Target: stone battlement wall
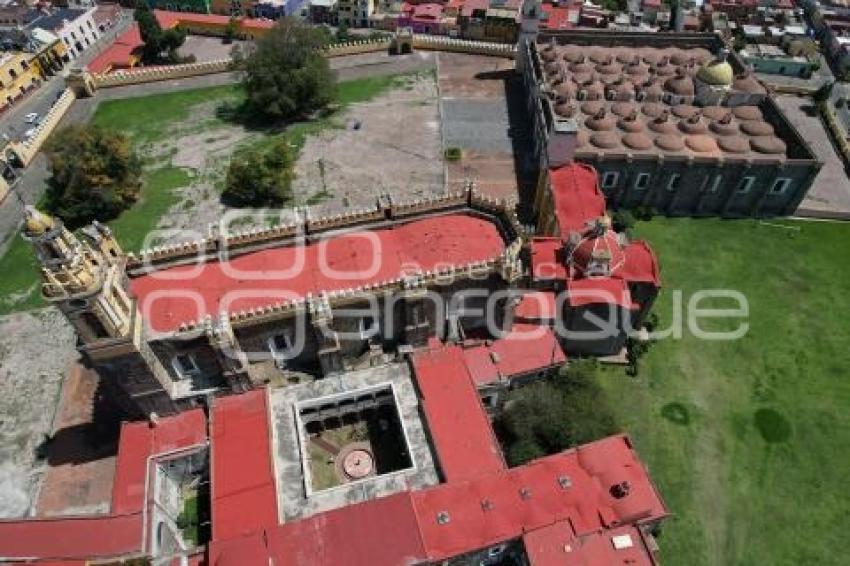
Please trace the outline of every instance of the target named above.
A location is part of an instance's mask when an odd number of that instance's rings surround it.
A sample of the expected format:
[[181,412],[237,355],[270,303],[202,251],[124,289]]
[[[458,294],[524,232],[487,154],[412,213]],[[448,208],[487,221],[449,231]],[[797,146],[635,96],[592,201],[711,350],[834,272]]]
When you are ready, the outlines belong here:
[[49,136],[53,132],[75,100],[76,96],[72,89],[66,88],[45,116],[41,123],[37,126],[35,134],[28,140],[20,142],[10,142],[5,149],[12,151],[25,166],[29,165]]
[[109,73],[92,75],[96,88],[105,88],[151,82],[226,72],[232,70],[233,61],[229,58],[225,58],[211,61],[164,66],[142,68],[116,71]]
[[197,261],[201,257],[214,255],[224,250],[231,254],[238,254],[283,244],[287,240],[300,236],[306,238],[341,229],[354,228],[366,224],[405,219],[415,216],[440,212],[467,207],[479,212],[501,218],[506,239],[511,241],[520,236],[521,231],[512,202],[486,196],[471,187],[466,190],[442,196],[408,202],[395,203],[385,200],[373,207],[356,210],[347,213],[312,219],[306,211],[298,222],[286,225],[220,234],[217,225],[211,225],[209,237],[193,241],[141,250],[138,254],[128,253],[127,271],[133,274],[147,272],[175,265]]

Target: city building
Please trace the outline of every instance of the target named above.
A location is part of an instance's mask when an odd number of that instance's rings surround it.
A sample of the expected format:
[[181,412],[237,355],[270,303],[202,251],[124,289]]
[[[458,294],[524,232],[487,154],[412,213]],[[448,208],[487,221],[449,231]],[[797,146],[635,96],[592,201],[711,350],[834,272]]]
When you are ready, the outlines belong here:
[[40,28],[9,28],[0,30],[0,45],[3,49],[0,53],[0,112],[31,91],[37,88],[43,81],[59,72],[68,58],[65,46],[56,35]]
[[750,73],[736,54],[727,52],[719,38],[712,34],[656,34],[578,30],[538,33],[534,25],[519,44],[518,66],[524,77],[529,112],[534,124],[534,157],[538,173],[538,195],[548,190],[549,169],[575,160],[593,165],[600,175],[600,184],[612,208],[650,207],[668,215],[743,216],[791,215],[810,187],[822,165],[794,126],[785,117],[766,88]]
[[369,27],[369,21],[375,9],[375,4],[374,0],[337,0],[337,20],[340,25],[344,24],[350,27]]
[[96,8],[61,8],[48,14],[42,15],[27,25],[32,28],[40,28],[51,32],[58,36],[65,45],[69,59],[74,59],[93,44],[101,34],[95,19]]
[[739,54],[743,62],[751,67],[754,71],[764,73],[806,78],[811,77],[813,71],[819,63],[816,53],[811,58],[801,54],[793,55],[778,45],[759,43],[755,43],[747,45]]

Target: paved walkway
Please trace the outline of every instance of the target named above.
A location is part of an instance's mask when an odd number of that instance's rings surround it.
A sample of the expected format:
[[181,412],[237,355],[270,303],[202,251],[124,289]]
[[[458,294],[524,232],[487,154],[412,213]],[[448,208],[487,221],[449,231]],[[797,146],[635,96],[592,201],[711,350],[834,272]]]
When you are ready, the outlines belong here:
[[810,114],[814,109],[814,102],[809,98],[787,95],[776,97],[779,106],[809,144],[816,156],[824,164],[815,181],[795,214],[802,216],[833,218],[850,218],[850,182],[843,162],[833,146],[825,127],[816,114]]

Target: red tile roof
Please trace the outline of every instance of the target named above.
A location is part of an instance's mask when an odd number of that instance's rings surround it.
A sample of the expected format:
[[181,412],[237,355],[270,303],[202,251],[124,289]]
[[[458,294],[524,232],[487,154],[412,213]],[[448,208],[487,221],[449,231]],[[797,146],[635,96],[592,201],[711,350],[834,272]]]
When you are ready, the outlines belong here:
[[535,322],[550,321],[557,318],[557,302],[554,292],[548,291],[532,291],[524,294],[520,302],[515,309],[515,320],[518,322]]
[[[652,566],[656,564],[640,533],[639,529],[629,526],[594,533],[582,536],[577,536],[568,521],[563,521],[526,533],[523,537],[523,542],[531,566],[583,566],[587,565],[624,566]],[[614,545],[614,537],[624,537],[624,542],[632,544],[627,548],[616,549]]]
[[139,30],[138,25],[134,23],[109,46],[89,63],[87,67],[92,73],[104,73],[116,68],[128,67],[132,65],[133,52],[142,46],[142,42]]
[[8,558],[19,557],[37,557],[45,559],[80,559],[110,557],[140,551],[142,547],[142,511],[145,504],[147,472],[150,459],[158,455],[202,443],[206,440],[206,421],[202,410],[193,410],[171,417],[163,417],[155,427],[145,422],[126,423],[122,426],[113,491],[111,516],[68,517],[0,521],[0,556]]
[[417,382],[422,395],[422,404],[441,468],[447,481],[458,482],[503,469],[504,465],[499,446],[466,366],[461,348],[457,346],[446,346],[440,349],[420,351],[413,356],[413,364]]
[[533,324],[523,324],[517,323],[503,338],[463,349],[463,356],[469,373],[475,384],[479,386],[500,381],[500,378],[509,378],[526,374],[555,366],[559,366],[566,362],[566,358],[554,334],[550,328]]
[[633,309],[634,305],[628,287],[622,279],[601,278],[575,279],[570,280],[567,285],[568,299],[568,304],[573,307],[580,307],[592,304],[614,304],[626,309]]
[[595,170],[590,166],[578,163],[573,163],[562,167],[550,170],[550,177],[555,213],[561,236],[566,237],[570,231],[584,232],[587,220],[591,220],[604,216],[606,209],[605,197],[599,189],[597,174]]
[[645,282],[652,283],[657,286],[661,284],[659,265],[656,257],[650,246],[645,241],[639,240],[634,240],[624,248],[625,261],[620,271],[617,275],[629,282]]
[[126,423],[122,425],[112,497],[112,512],[118,514],[137,512],[142,510],[145,500],[148,460],[152,456],[201,444],[206,441],[206,418],[202,410],[198,409],[185,412],[172,417],[162,418],[155,427],[146,422]]
[[211,454],[212,512],[213,538],[226,539],[254,533],[277,524],[278,516],[275,482],[273,474],[266,389],[261,389],[220,399],[214,404],[210,427],[212,442]]
[[567,277],[567,270],[565,266],[565,258],[562,257],[561,251],[563,247],[563,242],[561,238],[553,237],[533,237],[531,244],[531,271],[534,280],[565,280]]
[[[413,493],[421,534],[430,559],[439,560],[506,541],[527,531],[568,520],[577,534],[585,535],[629,523],[656,520],[667,515],[667,511],[626,436],[613,436],[558,454],[542,458],[520,467],[480,477],[472,481],[451,483]],[[629,493],[622,499],[615,498],[609,488],[628,481]]]
[[142,525],[142,516],[140,512],[123,515],[83,517],[72,518],[28,519],[9,521],[0,521],[0,556],[8,559],[17,558],[37,557],[47,559],[81,559],[110,557],[139,551],[141,547]]
[[505,243],[493,222],[463,214],[454,214],[420,220],[386,229],[354,232],[303,246],[280,247],[245,254],[225,262],[214,261],[198,266],[182,266],[165,269],[131,280],[131,288],[152,329],[163,332],[175,330],[182,324],[225,311],[232,312],[303,298],[310,294],[356,287],[399,278],[416,266],[424,272],[439,266],[464,265],[496,257],[504,251]]

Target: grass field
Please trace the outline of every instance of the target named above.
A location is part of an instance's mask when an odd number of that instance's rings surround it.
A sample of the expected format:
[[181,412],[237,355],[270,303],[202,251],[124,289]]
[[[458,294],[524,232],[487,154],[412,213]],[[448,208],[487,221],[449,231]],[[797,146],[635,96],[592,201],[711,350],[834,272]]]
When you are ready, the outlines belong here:
[[[672,293],[681,289],[685,303],[699,289],[733,289],[743,292],[749,303],[749,331],[742,340],[710,343],[696,338],[686,328],[682,340],[660,340],[643,359],[639,376],[633,380],[619,371],[606,372],[605,386],[626,430],[631,434],[674,516],[665,524],[660,542],[662,563],[697,565],[749,565],[846,564],[840,550],[850,521],[850,493],[841,487],[850,473],[850,337],[848,285],[850,281],[850,224],[811,222],[775,222],[800,231],[752,221],[657,219],[637,225],[638,234],[652,243],[662,264],[663,290],[656,307],[663,328],[673,320]],[[741,319],[724,326],[737,327]],[[704,325],[716,329],[724,324]]]
[[[217,116],[195,122],[191,120],[193,109],[201,105],[239,104],[243,96],[236,84],[101,102],[91,123],[123,131],[143,153],[174,135],[175,123],[197,132],[225,124],[224,119]],[[145,238],[167,211],[180,201],[179,189],[191,183],[193,171],[166,163],[148,163],[143,176],[143,189],[139,202],[109,223],[123,248],[128,251],[138,251],[145,243]],[[44,306],[39,291],[40,280],[31,247],[16,234],[0,260],[0,305],[0,315]],[[338,85],[338,102],[340,107],[370,100],[390,88],[405,86],[411,77],[404,75],[389,75],[342,82]],[[270,145],[281,136],[285,136],[298,150],[302,147],[307,136],[336,125],[333,114],[314,121],[295,123],[282,130],[259,131],[246,141],[245,147],[261,147]]]

